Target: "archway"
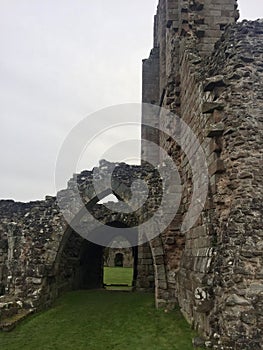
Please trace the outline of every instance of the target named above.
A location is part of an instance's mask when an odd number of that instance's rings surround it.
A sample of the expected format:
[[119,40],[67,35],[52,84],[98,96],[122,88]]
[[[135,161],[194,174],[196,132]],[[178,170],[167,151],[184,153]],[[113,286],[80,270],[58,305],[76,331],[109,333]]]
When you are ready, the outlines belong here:
[[[148,167],[133,166],[122,163],[110,163],[103,161],[98,168],[76,174],[68,182],[67,188],[58,192],[56,197],[47,196],[44,201],[40,201],[29,203],[18,203],[6,201],[0,206],[2,218],[0,225],[0,238],[7,237],[8,232],[8,247],[2,247],[0,266],[0,283],[5,290],[6,295],[13,295],[33,305],[37,308],[49,305],[62,291],[83,288],[99,288],[103,286],[103,247],[96,245],[91,236],[96,234],[95,229],[99,226],[117,228],[133,228],[138,227],[142,216],[146,211],[141,210],[131,211],[125,211],[130,203],[131,194],[130,189],[133,182],[139,178],[151,182],[154,177],[148,175],[155,170]],[[134,228],[134,235],[129,233],[131,246],[134,259],[133,284],[140,290],[149,282],[149,270],[147,265],[145,269],[141,268],[146,259],[140,249],[140,261],[138,265],[138,232]],[[111,184],[105,183],[101,193],[96,192],[93,185],[93,177],[98,175],[97,170],[101,173],[103,179],[105,174],[111,176]],[[113,193],[120,202],[108,209],[107,206],[98,204],[100,200]],[[114,237],[108,229],[109,234],[107,245]],[[128,238],[127,230],[122,230],[123,238]],[[87,211],[92,215],[87,215]],[[88,232],[87,237],[84,232]],[[139,274],[137,264],[140,269]]]
[[123,267],[124,261],[124,255],[121,253],[116,253],[115,255],[114,262],[114,266],[117,267]]
[[[90,241],[83,238],[69,227],[68,228],[68,232],[65,233],[64,242],[57,257],[56,278],[57,287],[59,292],[75,289],[94,289],[103,288],[105,284],[104,279],[104,265],[105,259],[104,255],[106,248],[103,246],[93,243],[97,235],[101,235],[105,229],[104,224],[101,227],[90,231],[89,234]],[[134,230],[133,240],[131,243],[125,235],[125,229],[129,226],[121,221],[121,217],[116,221],[116,213],[112,213],[112,220],[111,222],[107,211],[105,211],[107,220],[106,226],[111,228],[107,233],[107,242],[109,246],[115,240],[122,236],[123,239],[126,240],[126,244],[131,245],[135,240],[135,238],[138,234],[136,227]],[[132,253],[131,280],[131,286],[136,286],[138,258],[138,247],[130,247]],[[118,266],[123,266],[124,258],[120,248],[116,260]],[[103,213],[103,205],[96,205],[100,207],[101,213]],[[133,231],[132,228],[129,233]]]
[[[90,264],[90,260],[85,257],[90,249],[96,250],[93,267],[96,271],[96,276],[102,276],[103,257],[102,250],[95,246],[91,249],[89,243],[85,244],[80,236],[73,244],[73,253],[70,245],[65,251],[65,247],[71,241],[70,236],[76,237],[72,232],[72,227],[89,241],[99,243],[106,247],[118,233],[107,229],[107,233],[103,235],[103,227],[107,226],[111,228],[129,228],[129,230],[122,230],[121,235],[129,241],[132,247],[133,265],[133,272],[132,285],[140,290],[152,290],[154,282],[152,258],[151,250],[144,256],[145,247],[138,247],[138,229],[140,222],[148,219],[159,204],[159,198],[156,194],[156,184],[155,177],[149,174],[155,175],[156,170],[147,164],[143,168],[139,166],[132,166],[122,163],[109,163],[103,160],[95,172],[84,171],[74,176],[68,183],[68,189],[58,192],[57,202],[66,214],[67,220],[72,225],[62,233],[56,256],[56,269],[55,274],[62,282],[62,288],[79,288],[79,286],[94,286],[98,288],[103,286],[103,278],[93,279],[94,274],[86,265]],[[146,203],[142,208],[139,200],[132,205],[133,210],[129,211],[131,195],[131,186],[137,178],[144,179],[149,184],[148,188],[152,189],[148,195]],[[100,193],[96,192],[93,185],[93,175],[104,180],[105,174],[111,176],[111,184],[104,182]],[[106,206],[104,201],[112,193],[119,202]],[[140,250],[140,264],[138,264],[138,249]],[[87,280],[94,280],[88,283],[83,276],[86,272]],[[64,262],[61,260],[64,254]],[[136,201],[137,196],[133,196]],[[157,201],[153,203],[152,199]],[[138,265],[140,269],[138,273]]]

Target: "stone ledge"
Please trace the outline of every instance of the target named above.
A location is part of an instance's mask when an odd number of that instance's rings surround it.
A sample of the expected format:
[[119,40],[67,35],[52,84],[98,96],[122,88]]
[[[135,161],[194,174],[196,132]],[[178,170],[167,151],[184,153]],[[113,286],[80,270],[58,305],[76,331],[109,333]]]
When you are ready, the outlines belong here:
[[17,325],[19,323],[27,317],[35,312],[35,309],[32,309],[28,310],[21,310],[16,314],[9,318],[7,318],[1,321],[0,324],[0,331],[3,331],[8,332],[14,329]]
[[211,124],[207,130],[207,135],[205,135],[209,138],[218,137],[222,135],[225,129],[225,127],[223,123],[218,123],[216,124]]

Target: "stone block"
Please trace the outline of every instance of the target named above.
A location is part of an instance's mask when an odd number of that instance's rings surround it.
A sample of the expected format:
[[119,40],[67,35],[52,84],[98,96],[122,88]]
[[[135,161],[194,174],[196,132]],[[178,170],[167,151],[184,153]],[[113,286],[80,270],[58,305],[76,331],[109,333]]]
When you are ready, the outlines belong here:
[[209,78],[207,78],[203,88],[205,93],[207,91],[212,91],[217,87],[225,87],[227,84],[225,80],[225,79],[224,75],[216,75],[216,76]]
[[209,138],[218,137],[223,135],[225,128],[224,124],[222,123],[219,123],[210,125],[209,126],[207,129],[206,136]]
[[227,306],[233,306],[237,305],[248,306],[252,304],[248,301],[248,300],[243,297],[241,297],[235,294],[233,294],[227,298],[226,303]]
[[224,109],[224,104],[220,103],[212,102],[204,102],[202,106],[202,113],[205,114],[213,113],[215,110],[219,110],[219,111]]
[[42,282],[42,278],[37,278],[33,277],[32,279],[32,283],[35,284],[41,284]]
[[212,175],[221,173],[225,172],[225,168],[224,161],[222,159],[218,159],[212,163],[209,167],[209,175],[212,176]]

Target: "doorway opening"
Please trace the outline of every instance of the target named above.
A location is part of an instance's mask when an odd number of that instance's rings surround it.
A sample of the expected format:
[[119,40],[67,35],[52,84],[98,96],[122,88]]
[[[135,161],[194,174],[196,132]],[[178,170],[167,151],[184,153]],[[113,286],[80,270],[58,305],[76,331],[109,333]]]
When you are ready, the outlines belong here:
[[115,255],[114,262],[114,266],[117,267],[123,267],[124,254],[120,253],[116,253]]
[[[108,247],[104,248],[104,258],[103,256],[104,264],[103,278],[104,288],[111,290],[122,290],[129,291],[133,290],[136,284],[137,272],[137,261],[138,247],[130,247],[130,243],[125,237],[118,235],[113,238]],[[115,227],[121,228],[120,223],[114,223]]]
[[[71,229],[60,253],[58,263],[58,269],[56,273],[56,286],[60,292],[69,290],[86,289],[100,289],[102,288],[114,290],[124,290],[129,291],[133,290],[136,284],[137,272],[138,248],[132,247],[127,237],[125,237],[125,231],[121,237],[122,230],[120,228],[128,227],[120,222],[111,222],[107,225],[112,227],[111,233],[107,247],[93,243],[83,238]],[[104,233],[101,230],[93,230],[90,237],[93,238],[97,235]],[[136,228],[133,235],[137,235]]]

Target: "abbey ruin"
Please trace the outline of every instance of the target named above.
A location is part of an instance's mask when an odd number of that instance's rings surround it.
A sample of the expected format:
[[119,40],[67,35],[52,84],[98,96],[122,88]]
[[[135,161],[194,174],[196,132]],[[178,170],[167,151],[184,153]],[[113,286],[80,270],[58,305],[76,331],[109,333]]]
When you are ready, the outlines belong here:
[[[145,180],[150,189],[148,198],[144,207],[130,214],[111,211],[101,204],[92,184],[94,170],[75,174],[68,184],[67,189],[60,191],[56,197],[48,197],[43,201],[24,203],[2,200],[0,206],[0,321],[21,310],[26,314],[50,305],[57,296],[64,291],[81,288],[102,288],[102,264],[103,246],[94,243],[92,237],[98,233],[99,228],[91,221],[83,219],[82,207],[75,206],[77,195],[81,197],[84,206],[99,222],[112,228],[113,236],[109,236],[109,243],[114,237],[114,228],[127,227],[135,230],[133,245],[134,267],[134,288],[139,291],[154,291],[157,307],[173,308],[178,304],[186,319],[206,341],[206,346],[214,349],[255,350],[262,349],[263,311],[263,188],[262,184],[263,112],[263,20],[237,22],[239,16],[237,0],[160,0],[154,22],[154,43],[149,58],[143,61],[143,91],[142,102],[164,108],[179,116],[194,131],[205,154],[208,168],[209,184],[205,205],[193,226],[186,232],[181,230],[182,223],[189,210],[195,180],[189,161],[181,148],[169,135],[171,131],[181,134],[174,122],[160,126],[160,119],[155,115],[154,128],[147,127],[148,119],[152,117],[147,108],[142,110],[142,139],[154,142],[168,154],[176,164],[182,181],[182,198],[174,219],[161,234],[142,244],[138,237],[151,234],[140,229],[140,224],[148,220],[159,206],[162,193],[162,180],[157,168],[150,166],[152,162],[162,164],[162,155],[142,141],[142,154],[148,161],[139,166],[101,161],[98,171],[103,174],[112,172],[112,188],[105,189],[104,197],[113,192],[123,204],[130,199],[130,189],[134,180],[138,178]],[[68,225],[61,212],[61,205],[66,209],[75,226]],[[76,233],[76,227],[87,234],[86,239]]]

